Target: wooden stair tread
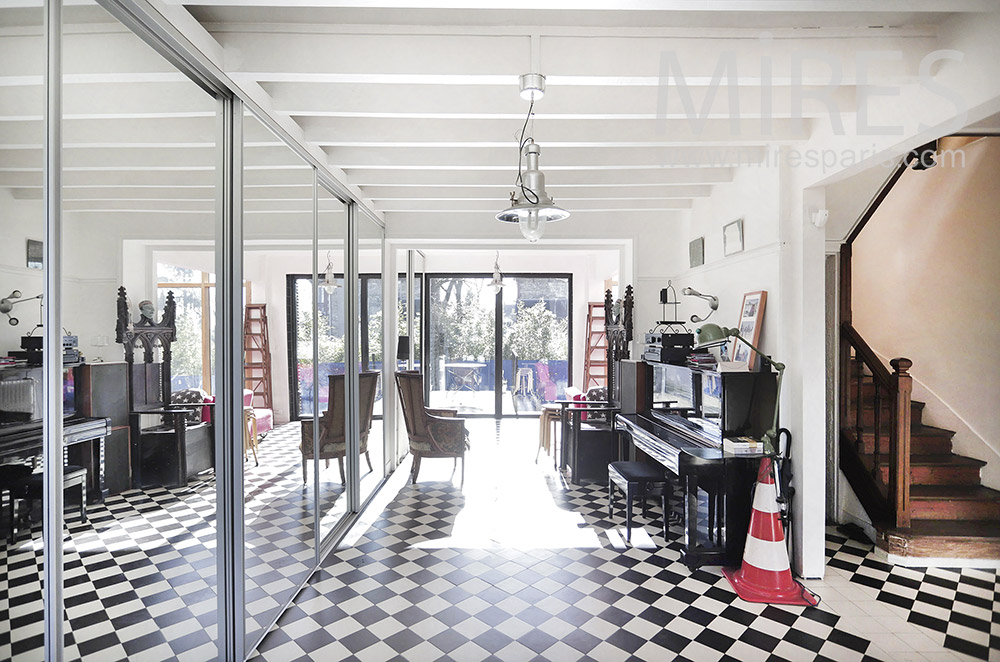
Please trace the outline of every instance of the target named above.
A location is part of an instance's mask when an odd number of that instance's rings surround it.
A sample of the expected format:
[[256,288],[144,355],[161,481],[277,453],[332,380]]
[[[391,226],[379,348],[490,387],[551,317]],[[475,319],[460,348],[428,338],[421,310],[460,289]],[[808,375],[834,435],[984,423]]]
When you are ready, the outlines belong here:
[[[911,485],[910,492],[911,500],[965,500],[1000,501],[1000,491],[981,486],[945,485]],[[996,525],[1000,528],[1000,522]]]
[[980,538],[989,539],[1000,542],[1000,524],[995,520],[912,520],[908,531],[912,535],[957,538]]
[[[953,454],[945,455],[921,455],[915,454],[910,456],[910,463],[911,467],[916,466],[960,466],[981,467],[986,465],[986,462],[973,458]],[[888,465],[889,461],[888,458],[880,457],[880,465]]]

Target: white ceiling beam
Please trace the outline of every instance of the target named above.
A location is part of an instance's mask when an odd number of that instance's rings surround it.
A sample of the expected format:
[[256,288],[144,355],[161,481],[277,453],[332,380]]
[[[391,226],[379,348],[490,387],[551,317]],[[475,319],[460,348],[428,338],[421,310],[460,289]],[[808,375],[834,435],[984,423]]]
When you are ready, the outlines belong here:
[[[719,147],[686,146],[680,147],[560,148],[542,145],[542,158],[543,170],[555,170],[571,168],[612,168],[620,166],[641,167],[657,167],[669,165],[682,165],[692,167],[758,163],[763,159],[765,151],[762,146],[750,145]],[[440,167],[449,169],[490,167],[505,169],[517,168],[517,143],[510,143],[506,149],[449,147],[445,148],[332,148],[327,150],[331,161],[349,169],[372,167],[396,168],[410,166]]]
[[[506,200],[501,199],[467,200],[460,199],[448,201],[428,200],[383,200],[375,202],[377,208],[386,212],[394,211],[409,212],[444,212],[477,211],[497,213],[506,206]],[[668,210],[689,209],[692,204],[691,200],[665,200],[631,199],[605,200],[581,199],[573,200],[571,205],[569,199],[558,198],[558,203],[573,212],[590,210]]]
[[[712,185],[649,185],[624,189],[620,187],[591,185],[576,187],[569,187],[547,184],[548,192],[562,201],[569,200],[600,199],[686,199],[710,196]],[[505,184],[459,187],[451,191],[444,191],[439,187],[417,185],[405,186],[365,186],[364,191],[376,203],[382,200],[461,199],[505,199],[513,186],[512,181]]]
[[[237,54],[229,65],[232,72],[260,82],[359,82],[405,84],[507,85],[516,92],[518,75],[530,67],[528,30],[523,35],[381,34],[345,34],[332,38],[327,34],[224,33],[217,36],[226,48]],[[740,39],[544,36],[541,40],[541,68],[551,89],[564,85],[616,85],[661,86],[674,75],[690,85],[717,84],[716,72],[721,56],[736,64],[736,72],[729,71],[740,85],[761,85],[765,58],[771,69],[766,78],[774,85],[791,85],[799,74],[805,84],[824,85],[831,83],[830,58],[839,64],[842,85],[854,85],[858,77],[856,59],[857,41],[804,33],[800,39],[764,40],[757,34]],[[901,39],[887,36],[864,38],[863,50],[898,52],[899,59],[866,62],[865,74],[870,82],[879,82],[917,76],[920,60],[935,46],[933,37]]]
[[[816,3],[804,3],[799,0],[716,0],[709,4],[700,0],[579,0],[568,6],[563,0],[512,0],[501,2],[485,2],[478,0],[438,0],[434,3],[422,0],[282,0],[282,7],[305,7],[410,9],[519,10],[529,11],[544,10],[659,12],[706,12],[715,13],[752,11],[761,13],[782,12],[808,12],[813,13],[863,11],[896,12],[942,12],[941,4],[932,0],[838,0]],[[167,0],[168,4],[182,4],[188,6],[274,6],[274,0]],[[989,10],[994,6],[987,0],[952,0],[947,7],[948,11],[976,12]]]
[[[705,185],[732,181],[732,168],[699,168],[695,169],[670,169],[627,171],[565,171],[556,176],[547,176],[547,186],[612,186],[690,184]],[[498,185],[509,189],[513,183],[511,173],[504,171],[480,171],[458,170],[453,171],[389,170],[362,170],[350,173],[353,180],[361,187],[374,186],[421,185],[440,187],[444,189],[466,186]]]
[[[545,147],[546,142],[585,141],[634,142],[668,140],[698,145],[704,141],[723,142],[727,144],[751,144],[803,140],[809,137],[811,120],[778,119],[767,122],[759,120],[706,120],[698,126],[687,120],[664,120],[616,122],[598,120],[547,123],[534,132],[535,140]],[[500,120],[384,120],[361,118],[334,119],[324,118],[299,118],[307,139],[319,143],[334,141],[408,141],[417,137],[427,141],[509,141],[515,145],[521,128],[519,122]]]
[[[449,85],[396,85],[304,83],[266,83],[262,85],[272,95],[276,108],[293,115],[361,116],[372,113],[418,117],[424,114],[489,114],[524,118],[529,106],[508,86],[478,86],[473,93],[458,93]],[[664,95],[659,87],[610,86],[561,86],[535,104],[535,120],[571,115],[617,115],[654,114],[658,116],[683,115],[688,112],[679,94],[671,93]],[[739,86],[738,109],[740,113],[759,113],[763,102],[769,100],[775,116],[791,116],[792,93],[789,87],[776,87],[767,92],[760,87]],[[709,99],[709,111],[720,116],[730,113],[729,97],[724,88],[714,92],[708,87],[692,87],[690,91],[692,106],[699,115]],[[831,91],[831,96],[839,108],[853,108],[855,104],[855,87],[841,86]],[[803,115],[811,117],[826,113],[826,107],[816,99],[806,97],[802,104]]]

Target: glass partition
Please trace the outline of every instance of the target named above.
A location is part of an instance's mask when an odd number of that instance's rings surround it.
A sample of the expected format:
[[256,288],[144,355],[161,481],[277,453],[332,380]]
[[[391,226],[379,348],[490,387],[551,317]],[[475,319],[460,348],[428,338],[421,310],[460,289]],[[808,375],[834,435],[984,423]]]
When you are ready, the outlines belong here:
[[433,275],[427,278],[428,334],[428,364],[424,370],[429,407],[457,409],[460,414],[494,414],[496,410],[495,330],[497,297],[487,276]]
[[[344,270],[347,233],[347,205],[321,185],[318,189],[318,288],[316,292],[317,311],[315,332],[318,354],[317,374],[320,428],[326,436],[320,445],[320,452],[316,457],[314,471],[318,477],[309,476],[309,482],[316,480],[320,518],[320,541],[327,537],[347,511],[346,453],[346,399],[345,378],[346,368],[345,345],[346,335]],[[306,325],[300,323],[300,335]],[[311,407],[307,415],[313,416]],[[298,281],[299,290],[304,286]],[[304,319],[299,311],[299,320]],[[308,287],[312,291],[311,279]]]
[[[104,436],[67,447],[64,486],[66,509],[64,600],[68,622],[66,660],[161,659],[178,656],[212,660],[217,654],[215,435],[212,372],[216,314],[209,292],[215,287],[219,121],[217,101],[98,5],[83,1],[64,13],[63,36],[62,208],[63,230],[62,316],[66,365],[72,365],[75,415],[64,422],[79,431],[107,426]],[[87,504],[85,512],[75,504],[84,487]]]
[[[0,293],[6,313],[0,314],[0,389],[18,391],[16,397],[4,398],[0,406],[0,481],[4,484],[2,508],[4,526],[0,531],[0,562],[8,569],[0,580],[5,617],[0,620],[0,659],[41,659],[43,642],[43,566],[40,504],[18,501],[14,523],[9,520],[11,492],[5,486],[42,468],[42,366],[39,355],[20,363],[22,335],[39,336],[42,311],[38,297],[42,294],[41,241],[44,237],[43,172],[45,44],[43,7],[0,7],[0,24],[12,28],[0,32],[0,76],[8,82],[0,90],[0,208],[0,269],[4,275]],[[21,454],[10,449],[10,437],[30,429],[38,446]],[[15,526],[13,542],[8,538],[10,526]]]
[[503,382],[507,387],[503,402],[502,414],[534,414],[540,412],[542,405],[563,398],[569,381],[570,359],[570,341],[571,285],[569,276],[519,276],[507,277],[502,292],[503,311],[501,325],[503,348]]
[[384,334],[383,262],[384,234],[381,225],[361,212],[357,214],[357,232],[359,244],[358,265],[361,276],[359,291],[359,368],[360,372],[358,412],[361,458],[361,501],[367,498],[380,483],[385,474],[385,430],[382,406],[385,383],[383,379]]
[[244,392],[247,431],[244,472],[246,642],[248,649],[259,640],[309,573],[315,561],[315,494],[310,474],[314,455],[306,444],[314,424],[293,419],[288,384],[295,378],[307,385],[295,406],[313,411],[313,386],[316,376],[312,345],[316,333],[311,280],[305,280],[303,311],[307,317],[295,324],[286,324],[288,274],[312,274],[314,257],[314,170],[249,112],[244,118],[243,173],[244,214],[243,219],[243,273],[249,295],[245,303],[244,347],[247,388]]

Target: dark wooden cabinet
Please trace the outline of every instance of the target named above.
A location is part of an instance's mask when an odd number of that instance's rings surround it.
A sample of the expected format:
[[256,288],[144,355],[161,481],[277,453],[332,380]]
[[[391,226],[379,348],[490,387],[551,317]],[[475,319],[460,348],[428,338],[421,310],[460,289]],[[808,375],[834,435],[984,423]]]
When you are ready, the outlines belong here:
[[[102,457],[101,443],[96,441],[79,444],[70,450],[70,462],[88,468],[88,494],[101,495],[116,494],[130,488],[131,482],[130,439],[127,387],[127,364],[122,362],[84,364],[75,368],[76,404],[78,414],[89,417],[105,417],[111,419],[111,434],[104,440]],[[98,487],[103,473],[103,490]]]

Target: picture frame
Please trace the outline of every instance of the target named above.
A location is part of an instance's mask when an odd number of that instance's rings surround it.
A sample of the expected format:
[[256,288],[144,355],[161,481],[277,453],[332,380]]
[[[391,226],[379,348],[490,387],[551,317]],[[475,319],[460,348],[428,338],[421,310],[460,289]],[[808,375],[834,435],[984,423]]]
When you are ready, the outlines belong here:
[[704,236],[703,236],[693,240],[689,244],[689,264],[690,268],[698,267],[704,264]]
[[744,247],[743,224],[743,219],[737,219],[737,220],[727,224],[723,228],[724,255],[727,256],[743,251]]
[[28,239],[26,242],[26,265],[28,269],[34,269],[39,270],[43,269],[44,249],[43,242],[41,241]]
[[[738,327],[741,336],[758,348],[761,335],[763,317],[766,305],[767,291],[746,292],[741,305]],[[754,371],[759,356],[746,343],[736,338],[732,351],[732,361],[745,361],[749,371]]]

